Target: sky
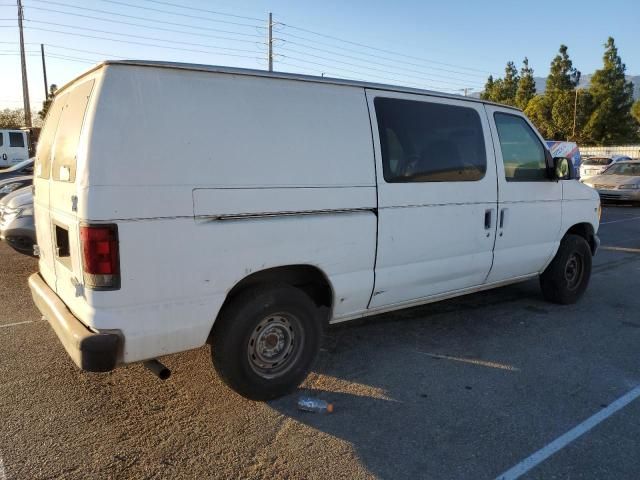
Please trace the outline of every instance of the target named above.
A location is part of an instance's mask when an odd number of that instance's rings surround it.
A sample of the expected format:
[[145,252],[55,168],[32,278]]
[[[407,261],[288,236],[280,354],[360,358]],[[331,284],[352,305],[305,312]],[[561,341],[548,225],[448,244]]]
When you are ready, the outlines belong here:
[[[44,98],[44,85],[39,44],[45,45],[48,82],[62,86],[95,63],[108,58],[123,58],[174,61],[267,69],[266,25],[269,11],[274,13],[274,70],[357,79],[453,92],[481,90],[488,75],[501,76],[507,61],[512,60],[518,65],[527,56],[536,76],[545,76],[560,45],[566,43],[575,66],[587,75],[602,65],[603,43],[613,35],[629,74],[640,75],[640,0],[610,0],[605,3],[585,0],[523,2],[511,0],[478,1],[362,0],[340,1],[244,0],[23,0],[28,79],[32,110],[38,111]],[[22,94],[15,0],[0,0],[0,109],[22,107]]]

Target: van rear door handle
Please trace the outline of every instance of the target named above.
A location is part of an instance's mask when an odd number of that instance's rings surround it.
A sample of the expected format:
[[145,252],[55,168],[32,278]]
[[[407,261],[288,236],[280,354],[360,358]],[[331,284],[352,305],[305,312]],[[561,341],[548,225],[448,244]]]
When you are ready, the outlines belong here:
[[491,229],[492,225],[492,217],[493,209],[488,209],[486,210],[485,211],[484,224],[485,230],[487,230]]

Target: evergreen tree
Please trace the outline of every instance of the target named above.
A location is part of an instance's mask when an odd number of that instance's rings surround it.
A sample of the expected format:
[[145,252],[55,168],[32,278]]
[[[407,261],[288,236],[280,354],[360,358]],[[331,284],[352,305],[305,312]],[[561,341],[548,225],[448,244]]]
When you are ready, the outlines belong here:
[[558,53],[551,63],[549,76],[546,81],[546,89],[545,94],[553,96],[564,91],[571,91],[578,85],[581,75],[580,71],[574,68],[571,60],[568,54],[568,47],[565,45],[561,45]]
[[638,123],[640,126],[640,100],[638,100],[632,105],[631,109],[631,113]]
[[45,119],[47,112],[53,101],[54,94],[56,93],[57,89],[57,85],[53,84],[51,84],[48,98],[43,101],[43,103],[42,110],[38,112],[39,117],[43,120]]
[[633,104],[633,84],[626,81],[625,74],[626,67],[619,55],[613,38],[609,37],[605,46],[605,52],[603,58],[603,68],[596,71],[592,77],[589,92],[593,100],[594,108],[585,127],[585,132],[590,143],[605,144],[623,144],[637,140],[637,125],[631,113],[631,108]]
[[530,101],[536,94],[536,90],[535,81],[533,75],[533,70],[529,65],[528,57],[524,57],[523,63],[515,97],[516,106],[523,110],[525,110]]
[[480,94],[480,98],[486,100],[490,100],[490,102],[493,98],[493,94],[495,86],[494,82],[493,75],[490,75],[488,78],[484,88],[484,91]]
[[520,78],[514,62],[511,61],[507,63],[505,70],[505,76],[501,83],[501,87],[498,92],[498,102],[514,106],[516,105],[516,95]]
[[519,79],[518,72],[514,63],[510,61],[507,64],[505,68],[505,77],[494,80],[493,76],[489,76],[484,91],[481,95],[482,99],[514,106],[516,105],[516,95]]

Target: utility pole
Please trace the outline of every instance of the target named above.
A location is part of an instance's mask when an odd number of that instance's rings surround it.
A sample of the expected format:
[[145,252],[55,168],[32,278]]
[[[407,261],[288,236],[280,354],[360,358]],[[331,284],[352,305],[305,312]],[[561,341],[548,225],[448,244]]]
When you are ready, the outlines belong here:
[[24,113],[25,123],[26,127],[31,128],[32,124],[31,119],[31,115],[27,76],[26,63],[24,44],[23,25],[23,9],[21,0],[17,0],[18,12],[18,19],[20,43],[21,66],[23,91]]
[[41,44],[41,54],[42,60],[43,76],[44,80],[45,96],[45,100],[48,100],[49,96],[48,84],[47,77],[46,68],[45,57],[44,48],[44,44]]
[[268,71],[271,72],[273,71],[273,27],[272,14],[273,13],[269,12],[268,23]]
[[576,136],[576,127],[577,107],[577,103],[579,90],[576,86],[575,91],[574,108],[573,123],[573,127],[572,140],[574,140],[575,142]]

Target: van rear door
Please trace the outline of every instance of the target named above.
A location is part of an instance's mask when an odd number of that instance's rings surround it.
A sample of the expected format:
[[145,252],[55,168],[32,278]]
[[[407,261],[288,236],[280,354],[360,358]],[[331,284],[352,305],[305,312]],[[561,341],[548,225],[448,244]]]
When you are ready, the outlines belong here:
[[[95,80],[91,79],[70,87],[68,92],[54,102],[60,112],[53,141],[47,148],[42,146],[43,156],[48,153],[49,177],[47,181],[48,193],[48,217],[41,215],[37,218],[38,242],[43,241],[48,252],[45,252],[45,267],[53,270],[55,281],[48,283],[70,308],[81,297],[82,267],[79,235],[79,222],[77,213],[78,199],[81,189],[77,169],[79,156],[84,159],[88,141],[82,139],[82,132],[88,106],[94,86]],[[43,169],[46,162],[44,157],[42,161]],[[38,197],[42,193],[37,190]]]

